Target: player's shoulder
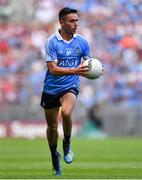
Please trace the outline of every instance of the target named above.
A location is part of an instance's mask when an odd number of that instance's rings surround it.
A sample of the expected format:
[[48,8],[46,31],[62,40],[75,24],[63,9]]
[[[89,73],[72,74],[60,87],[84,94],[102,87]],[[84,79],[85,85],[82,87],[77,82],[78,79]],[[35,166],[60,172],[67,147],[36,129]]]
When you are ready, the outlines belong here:
[[46,41],[46,44],[53,43],[57,41],[56,34],[55,33],[51,35],[46,39],[45,43]]
[[83,36],[79,34],[76,34],[77,39],[82,42],[84,43],[85,41],[87,43],[88,42],[86,38]]

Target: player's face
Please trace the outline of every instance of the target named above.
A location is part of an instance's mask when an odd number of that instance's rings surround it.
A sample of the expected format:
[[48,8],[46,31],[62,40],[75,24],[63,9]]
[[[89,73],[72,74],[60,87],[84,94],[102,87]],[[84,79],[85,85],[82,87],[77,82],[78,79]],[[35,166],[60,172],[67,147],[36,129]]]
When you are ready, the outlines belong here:
[[61,22],[61,27],[64,29],[65,33],[70,34],[74,34],[76,32],[78,24],[78,15],[74,13],[70,13],[72,14],[68,14],[64,19],[65,20],[61,20],[60,24]]

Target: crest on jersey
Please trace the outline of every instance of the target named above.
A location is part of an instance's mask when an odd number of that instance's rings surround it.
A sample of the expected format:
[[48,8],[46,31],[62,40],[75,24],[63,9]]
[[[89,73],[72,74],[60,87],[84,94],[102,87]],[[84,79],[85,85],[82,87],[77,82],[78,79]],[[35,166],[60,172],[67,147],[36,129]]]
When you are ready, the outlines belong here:
[[75,50],[76,55],[77,54],[80,54],[81,52],[78,46]]

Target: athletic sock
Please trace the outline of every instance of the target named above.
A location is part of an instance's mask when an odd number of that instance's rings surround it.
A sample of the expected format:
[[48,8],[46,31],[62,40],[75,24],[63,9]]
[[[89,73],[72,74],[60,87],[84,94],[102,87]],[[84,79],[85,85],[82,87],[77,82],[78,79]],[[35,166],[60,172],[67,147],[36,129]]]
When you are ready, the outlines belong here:
[[50,146],[51,156],[54,157],[57,155],[57,144],[53,145],[51,146],[50,144],[49,148]]
[[71,136],[69,135],[64,135],[63,143],[68,144],[70,143],[70,140]]

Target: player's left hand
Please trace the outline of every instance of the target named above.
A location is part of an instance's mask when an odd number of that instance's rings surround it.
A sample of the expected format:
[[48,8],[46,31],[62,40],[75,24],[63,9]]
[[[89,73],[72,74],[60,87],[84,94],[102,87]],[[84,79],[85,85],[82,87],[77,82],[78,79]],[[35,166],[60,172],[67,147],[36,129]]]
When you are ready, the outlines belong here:
[[103,66],[101,75],[105,74],[104,73],[104,68]]

